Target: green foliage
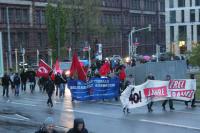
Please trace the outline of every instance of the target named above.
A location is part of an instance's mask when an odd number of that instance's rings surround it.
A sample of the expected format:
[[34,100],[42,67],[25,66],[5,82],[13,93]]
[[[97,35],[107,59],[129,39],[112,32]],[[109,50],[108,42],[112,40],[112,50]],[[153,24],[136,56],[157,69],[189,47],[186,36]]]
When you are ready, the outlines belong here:
[[194,48],[193,49],[189,59],[191,64],[196,66],[200,66],[200,45],[199,44]]
[[[53,49],[53,59],[57,59],[55,58],[58,57],[58,52],[61,52],[59,51],[58,50],[58,38],[60,41],[60,47],[63,47],[66,41],[66,33],[67,23],[68,13],[65,7],[64,6],[63,1],[61,1],[57,3],[57,6],[54,6],[49,2],[47,6],[46,7],[45,18],[46,16],[46,22],[48,33],[48,40],[52,49]],[[62,53],[61,56],[62,58]]]

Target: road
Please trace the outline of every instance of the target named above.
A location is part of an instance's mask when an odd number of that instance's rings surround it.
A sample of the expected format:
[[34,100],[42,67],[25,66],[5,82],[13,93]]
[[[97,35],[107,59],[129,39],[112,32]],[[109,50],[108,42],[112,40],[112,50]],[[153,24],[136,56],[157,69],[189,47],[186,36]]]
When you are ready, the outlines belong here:
[[[33,95],[29,91],[25,93],[21,93],[19,97],[15,97],[11,92],[9,98],[4,97],[0,96],[0,132],[13,133],[22,133],[33,132],[37,130],[38,126],[42,124],[45,119],[49,116],[53,117],[57,126],[57,129],[66,131],[73,126],[73,119],[79,117],[84,118],[86,125],[87,129],[92,133],[150,133],[167,133],[171,132],[182,133],[200,133],[200,108],[199,104],[195,109],[190,108],[186,108],[183,102],[174,102],[175,111],[167,111],[162,111],[161,105],[162,104],[158,102],[153,105],[154,113],[148,113],[146,107],[132,109],[130,114],[126,115],[122,114],[122,108],[119,102],[111,101],[111,100],[103,102],[104,101],[76,102],[71,103],[71,98],[70,93],[68,89],[66,89],[66,93],[64,98],[60,98],[55,96],[53,97],[54,107],[52,108],[47,107],[46,103],[47,99],[47,95],[42,93],[37,90]],[[2,95],[2,87],[0,92]]]

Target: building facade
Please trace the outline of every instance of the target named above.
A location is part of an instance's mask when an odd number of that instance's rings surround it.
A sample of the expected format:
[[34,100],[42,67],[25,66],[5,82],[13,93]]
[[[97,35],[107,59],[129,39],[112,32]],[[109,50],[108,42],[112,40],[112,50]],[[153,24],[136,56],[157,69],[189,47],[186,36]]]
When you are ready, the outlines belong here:
[[[148,55],[155,54],[156,50],[156,44],[161,45],[161,51],[165,51],[165,0],[101,0],[101,8],[100,8],[102,12],[100,21],[103,27],[109,22],[113,28],[111,36],[99,35],[97,41],[103,45],[103,57],[110,56],[116,54],[123,56],[128,56],[128,36],[133,26],[137,29],[141,28],[146,27],[150,24],[152,25],[152,29],[150,32],[147,30],[135,33],[133,36],[133,43],[136,42],[139,44],[137,48],[137,54]],[[9,54],[11,53],[14,64],[15,62],[15,54],[14,50],[17,49],[18,51],[19,59],[17,60],[21,61],[22,50],[23,48],[27,51],[25,53],[27,62],[32,63],[36,63],[36,54],[38,49],[40,53],[40,57],[48,61],[49,54],[48,56],[49,47],[48,42],[47,29],[45,23],[45,7],[47,4],[47,0],[0,0],[0,30],[2,33],[3,42],[4,60],[6,61]],[[10,36],[11,51],[9,51],[9,46],[7,17],[9,18]],[[67,46],[68,42],[66,42],[66,48]],[[6,13],[8,8],[8,14]],[[72,45],[72,51],[73,49],[73,43]]]
[[194,46],[200,41],[200,0],[165,0],[166,20],[166,50],[173,53],[177,55],[184,54],[188,51],[191,51]]

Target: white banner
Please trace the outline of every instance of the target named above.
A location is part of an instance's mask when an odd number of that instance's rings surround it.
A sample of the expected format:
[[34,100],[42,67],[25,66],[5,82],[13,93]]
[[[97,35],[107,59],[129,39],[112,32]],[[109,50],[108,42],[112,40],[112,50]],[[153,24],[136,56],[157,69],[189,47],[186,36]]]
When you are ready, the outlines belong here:
[[192,99],[193,99],[195,91],[196,91],[196,80],[194,79],[173,79],[175,80],[165,81],[153,80],[149,80],[142,84],[137,86],[129,85],[124,91],[121,95],[120,99],[124,107],[133,108],[144,106],[148,104],[149,102],[154,101],[159,101],[163,100],[172,99],[180,100],[189,101]]

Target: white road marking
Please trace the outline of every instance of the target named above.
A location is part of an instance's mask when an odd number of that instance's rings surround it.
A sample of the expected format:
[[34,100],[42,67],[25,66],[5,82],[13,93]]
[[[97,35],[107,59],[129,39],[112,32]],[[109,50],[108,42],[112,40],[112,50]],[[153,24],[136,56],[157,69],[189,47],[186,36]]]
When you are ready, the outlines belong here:
[[17,116],[25,120],[30,120],[30,119],[21,115],[17,114],[14,114]]
[[0,115],[0,117],[10,119],[23,121],[26,119],[16,118],[15,118],[7,116]]
[[143,119],[141,119],[138,121],[144,122],[156,124],[161,125],[170,126],[184,128],[196,130],[200,130],[200,128],[196,127],[189,126],[177,124],[170,123],[164,122],[155,121]]
[[15,102],[10,102],[13,104],[23,105],[28,106],[37,106],[33,104],[28,104]]

